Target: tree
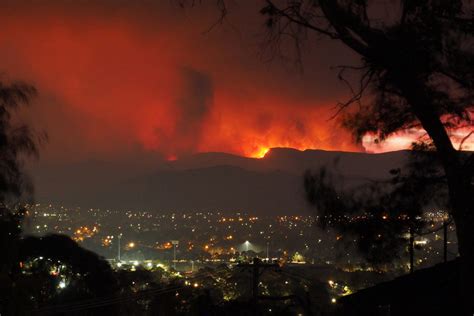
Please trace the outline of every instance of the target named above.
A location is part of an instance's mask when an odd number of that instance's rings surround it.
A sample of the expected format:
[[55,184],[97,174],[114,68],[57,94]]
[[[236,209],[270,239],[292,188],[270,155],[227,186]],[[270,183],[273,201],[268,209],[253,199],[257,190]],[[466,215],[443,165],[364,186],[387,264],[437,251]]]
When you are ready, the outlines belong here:
[[14,112],[29,104],[31,99],[36,93],[35,88],[27,84],[19,82],[8,84],[0,82],[0,203],[15,203],[18,199],[31,197],[33,188],[30,180],[24,171],[23,164],[23,159],[30,156],[38,157],[38,145],[41,140],[26,124],[14,124]]
[[[355,90],[352,98],[339,106],[339,112],[346,110],[343,115],[343,125],[353,132],[358,142],[366,133],[374,133],[382,140],[400,130],[415,127],[423,128],[431,139],[446,176],[449,189],[450,210],[456,224],[460,254],[470,260],[474,259],[474,234],[469,230],[474,226],[473,193],[474,156],[456,150],[450,137],[450,132],[461,127],[472,128],[473,90],[474,78],[472,72],[474,64],[474,53],[467,43],[474,38],[474,21],[469,1],[444,1],[440,0],[396,1],[399,5],[391,11],[400,14],[378,18],[374,6],[381,3],[374,1],[323,0],[313,1],[287,1],[286,7],[281,7],[268,0],[261,12],[267,17],[267,24],[274,35],[278,37],[291,34],[296,38],[309,31],[340,41],[360,55],[361,64],[355,67],[341,67],[342,71],[352,69],[360,72],[359,88]],[[360,107],[354,110],[348,107],[355,103]]]
[[[350,85],[353,96],[346,102],[339,104],[337,114],[342,118],[343,126],[350,130],[359,142],[366,133],[374,133],[380,141],[400,130],[417,127],[425,130],[440,162],[448,186],[449,211],[455,222],[460,256],[464,264],[465,284],[474,281],[474,235],[472,231],[474,224],[474,155],[462,151],[462,144],[473,134],[474,76],[474,52],[472,46],[474,35],[474,19],[472,2],[468,0],[400,0],[396,1],[354,0],[266,0],[261,12],[265,16],[269,34],[269,41],[277,46],[284,36],[294,41],[298,49],[301,40],[308,40],[308,33],[314,33],[318,39],[324,37],[341,42],[360,56],[360,65],[341,66],[340,78]],[[467,135],[461,140],[459,148],[454,147],[451,135],[453,131],[460,128],[468,129]],[[356,89],[344,77],[344,73],[349,70],[358,72],[359,78]],[[218,0],[223,18],[227,12],[224,0]],[[194,0],[181,0],[180,3],[194,3]],[[337,192],[327,191],[336,198]]]
[[[449,193],[450,210],[456,224],[461,256],[474,259],[474,235],[469,230],[474,226],[473,195],[474,156],[455,148],[450,136],[453,131],[463,127],[472,130],[474,103],[474,73],[474,52],[471,44],[474,37],[474,8],[468,0],[407,0],[389,1],[353,0],[286,0],[278,1],[266,0],[261,12],[266,19],[270,41],[280,42],[285,36],[298,43],[309,39],[308,34],[312,32],[318,35],[316,39],[323,37],[339,41],[360,56],[360,65],[341,66],[340,78],[349,84],[344,77],[345,71],[352,70],[360,74],[357,90],[351,86],[353,97],[338,106],[337,114],[341,116],[342,124],[354,134],[356,141],[361,141],[363,136],[371,132],[381,141],[400,130],[416,127],[424,129],[432,143],[446,176]],[[226,0],[216,0],[221,12],[220,22],[227,15]],[[177,0],[180,5],[193,5],[202,1],[188,0]],[[461,142],[461,146],[474,132],[470,131]],[[355,104],[357,108],[349,107]]]
[[315,172],[309,170],[305,175],[304,183],[308,201],[318,209],[320,217],[319,223],[323,228],[331,227],[337,230],[339,243],[352,245],[355,238],[357,248],[372,265],[379,266],[396,263],[409,244],[407,239],[416,235],[424,235],[427,222],[423,216],[424,210],[429,208],[446,209],[447,205],[446,188],[446,180],[432,151],[427,151],[424,145],[425,150],[414,149],[411,153],[405,167],[391,170],[391,177],[386,180],[374,180],[349,189],[344,188],[344,179],[336,177],[326,166]]
[[20,199],[27,199],[31,196],[32,190],[31,182],[23,169],[23,158],[38,155],[37,139],[27,125],[14,124],[13,116],[18,109],[29,104],[30,100],[36,93],[34,87],[20,82],[9,84],[0,81],[0,250],[2,254],[0,261],[0,277],[2,281],[1,295],[4,299],[0,303],[0,310],[2,312],[12,290],[12,272],[18,269],[18,253],[21,230],[21,221],[27,210],[19,208],[13,211],[9,205],[16,205]]
[[13,213],[7,204],[15,204],[22,198],[27,199],[31,197],[32,191],[32,186],[29,178],[23,170],[23,160],[25,157],[38,155],[38,142],[34,135],[29,127],[23,124],[13,124],[13,116],[18,109],[29,104],[32,97],[36,94],[36,90],[31,86],[20,82],[9,84],[0,81],[0,224],[1,228],[0,239],[0,246],[2,250],[2,259],[0,259],[0,273],[10,270],[15,261],[16,251],[17,247],[15,246],[21,232],[20,222],[26,212],[23,208]]
[[[0,288],[0,313],[8,315],[27,314],[42,304],[53,304],[83,297],[110,295],[119,289],[111,269],[107,262],[95,254],[80,247],[67,236],[51,235],[40,237],[26,237],[22,235],[22,226],[24,218],[28,215],[28,211],[22,207],[23,202],[32,201],[33,186],[23,167],[24,158],[38,157],[38,147],[43,137],[39,137],[27,125],[16,123],[15,111],[29,104],[36,91],[32,86],[22,83],[6,84],[0,81],[0,253],[0,279],[2,284]],[[50,272],[58,266],[63,266],[71,285],[58,293],[58,278]]]
[[[343,113],[343,125],[353,133],[359,142],[366,133],[373,133],[383,140],[388,136],[403,129],[418,127],[425,130],[434,148],[446,178],[449,198],[449,211],[455,222],[458,241],[458,248],[462,261],[463,278],[460,290],[466,314],[471,313],[474,308],[468,284],[474,282],[474,235],[472,231],[474,224],[474,154],[461,152],[464,141],[473,134],[473,118],[474,52],[471,44],[474,37],[474,13],[471,1],[455,0],[443,0],[383,1],[392,14],[384,15],[376,7],[381,5],[381,1],[359,0],[305,0],[287,1],[283,7],[268,0],[261,12],[267,17],[267,24],[275,39],[289,33],[297,42],[305,32],[313,31],[319,35],[340,41],[360,56],[360,65],[353,67],[342,67],[340,75],[343,80],[344,71],[350,69],[358,71],[360,75],[357,89],[353,89],[353,97],[339,106],[338,113]],[[469,129],[459,148],[455,148],[451,136],[452,131],[463,127]],[[358,104],[358,109],[348,108],[353,104]]]

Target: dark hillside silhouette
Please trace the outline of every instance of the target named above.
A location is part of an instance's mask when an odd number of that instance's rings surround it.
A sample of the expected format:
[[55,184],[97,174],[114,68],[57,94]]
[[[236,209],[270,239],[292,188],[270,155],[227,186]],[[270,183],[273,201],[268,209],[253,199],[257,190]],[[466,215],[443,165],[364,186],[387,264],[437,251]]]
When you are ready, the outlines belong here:
[[277,148],[269,151],[263,159],[246,158],[222,153],[204,153],[182,158],[172,162],[157,162],[153,165],[134,168],[126,164],[118,164],[92,161],[74,164],[54,165],[41,165],[31,171],[36,189],[35,196],[38,203],[55,203],[70,206],[85,206],[118,209],[116,210],[143,208],[152,211],[168,212],[174,210],[247,211],[260,215],[283,214],[308,214],[312,211],[305,202],[305,194],[301,179],[306,169],[316,169],[322,166],[328,166],[332,171],[343,174],[346,186],[355,186],[366,182],[390,177],[389,171],[393,168],[401,168],[408,157],[408,151],[373,154],[311,150],[301,151],[290,149]]
[[459,291],[458,283],[462,277],[459,268],[459,260],[453,260],[446,264],[441,264],[400,277],[388,282],[384,282],[370,288],[362,290],[352,295],[347,296],[340,299],[340,310],[338,315],[356,316],[375,315],[391,315],[395,316],[410,315],[462,315],[462,307],[459,303],[458,298],[462,295]]

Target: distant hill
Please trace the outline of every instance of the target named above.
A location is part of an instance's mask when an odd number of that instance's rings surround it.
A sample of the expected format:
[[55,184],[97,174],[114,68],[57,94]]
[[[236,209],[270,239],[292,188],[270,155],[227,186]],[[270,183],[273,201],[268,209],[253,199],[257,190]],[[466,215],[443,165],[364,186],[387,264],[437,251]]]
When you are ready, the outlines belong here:
[[335,168],[340,171],[343,175],[366,177],[373,178],[384,177],[391,168],[401,165],[407,156],[408,151],[400,151],[378,154],[373,154],[349,152],[342,152],[318,150],[308,150],[302,151],[286,148],[272,148],[263,159],[259,159],[242,157],[223,153],[203,153],[194,155],[169,163],[168,168],[180,170],[204,168],[208,167],[224,165],[231,166],[237,166],[244,169],[262,172],[278,170],[300,175],[306,170],[319,168],[324,165]]
[[143,209],[161,211],[188,211],[199,210],[244,211],[260,214],[300,214],[309,211],[303,196],[302,176],[307,169],[315,169],[326,166],[345,177],[348,183],[359,183],[366,180],[387,177],[390,169],[402,166],[408,155],[408,151],[402,151],[379,154],[336,152],[317,150],[298,151],[293,149],[276,148],[269,151],[263,159],[248,158],[224,153],[203,153],[189,156],[173,162],[161,161],[151,164],[141,164],[137,161],[122,163],[109,163],[102,161],[88,161],[77,164],[65,165],[39,164],[31,168],[36,190],[36,197],[39,202],[51,202],[71,206],[94,207],[122,209]]

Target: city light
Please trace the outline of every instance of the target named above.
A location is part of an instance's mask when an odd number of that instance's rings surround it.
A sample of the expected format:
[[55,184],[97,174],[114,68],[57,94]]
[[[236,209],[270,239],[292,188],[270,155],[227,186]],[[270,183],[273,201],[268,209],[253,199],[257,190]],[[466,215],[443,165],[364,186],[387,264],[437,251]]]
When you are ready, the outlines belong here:
[[[82,226],[74,225],[69,217],[58,212],[58,216],[47,216],[49,227],[56,227],[57,231],[78,237],[77,228],[82,227],[79,232],[82,237],[89,233],[94,234],[99,228],[101,232],[91,236],[87,243],[98,245],[117,272],[142,271],[141,266],[150,272],[155,269],[164,275],[163,280],[183,278],[182,285],[194,290],[210,286],[207,281],[202,282],[195,278],[195,273],[205,266],[226,264],[231,273],[239,273],[233,266],[248,263],[250,254],[260,259],[262,264],[271,264],[275,261],[284,271],[287,266],[324,264],[335,265],[329,245],[338,239],[343,240],[342,234],[314,231],[314,222],[319,219],[315,216],[278,216],[258,217],[243,213],[232,215],[215,212],[202,212],[162,215],[155,215],[148,212],[130,211],[125,213],[125,222],[130,222],[125,226],[118,226],[110,221],[109,212],[101,217],[88,212],[83,215],[85,219],[94,219],[89,222],[82,220]],[[413,242],[417,246],[414,260],[415,266],[428,265],[442,254],[438,240],[444,240],[443,235],[437,231],[432,234],[417,237]],[[339,304],[339,298],[352,294],[361,285],[352,281],[347,282],[331,273],[325,278],[329,293],[327,304]],[[71,287],[72,281],[63,278],[63,264],[49,257],[36,257],[35,261],[50,264],[51,272],[57,279],[55,286],[58,290]],[[347,260],[340,261],[341,269],[346,272],[364,271],[369,272],[376,271],[371,267],[363,266],[347,253]],[[285,292],[289,292],[300,285],[298,281],[283,275],[278,280]],[[431,230],[443,223],[444,218],[436,213],[430,213],[429,221]],[[155,239],[142,238],[139,231],[154,232]],[[215,279],[214,286],[225,286],[226,281],[221,275]],[[268,289],[264,282],[260,287],[261,295],[267,295]],[[32,264],[26,261],[20,268],[26,272]],[[173,233],[159,235],[163,228],[170,228]],[[358,215],[349,220],[359,221],[365,220],[364,216]],[[223,295],[230,301],[236,297],[230,292]],[[456,247],[456,242],[454,238],[446,244],[450,247]],[[315,256],[307,249],[320,248]],[[456,228],[451,224],[448,233],[453,234]],[[381,214],[379,220],[386,216],[388,221],[392,216]],[[177,237],[178,233],[182,233],[180,240],[170,240]],[[44,224],[33,226],[43,230]],[[178,274],[176,268],[182,272]],[[350,238],[345,239],[350,242]]]

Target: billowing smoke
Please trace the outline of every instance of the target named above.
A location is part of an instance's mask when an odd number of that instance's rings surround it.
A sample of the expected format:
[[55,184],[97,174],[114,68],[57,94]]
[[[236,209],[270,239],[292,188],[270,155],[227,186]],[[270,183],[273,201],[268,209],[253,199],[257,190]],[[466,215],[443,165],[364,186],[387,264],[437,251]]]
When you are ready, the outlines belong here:
[[210,113],[214,95],[211,77],[206,74],[189,67],[183,67],[179,70],[182,77],[181,87],[178,90],[179,96],[175,103],[176,114],[174,126],[171,134],[157,126],[156,131],[156,141],[157,145],[156,150],[167,153],[169,160],[182,155],[196,152],[201,142],[202,133]]
[[0,70],[11,78],[22,79],[35,85],[41,94],[30,117],[38,128],[47,130],[50,141],[42,155],[60,160],[105,157],[113,159],[141,151],[154,153],[170,159],[194,152],[219,151],[260,158],[270,147],[317,148],[331,150],[361,150],[339,126],[337,120],[328,120],[334,114],[333,105],[346,98],[346,89],[329,66],[351,63],[355,59],[351,53],[333,42],[319,42],[304,59],[304,73],[292,70],[280,62],[268,63],[260,60],[262,21],[258,13],[260,4],[256,1],[239,2],[239,6],[232,8],[228,23],[204,33],[216,20],[215,6],[199,6],[190,11],[184,11],[171,5],[172,1],[33,1],[20,0],[0,2]]

